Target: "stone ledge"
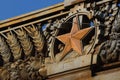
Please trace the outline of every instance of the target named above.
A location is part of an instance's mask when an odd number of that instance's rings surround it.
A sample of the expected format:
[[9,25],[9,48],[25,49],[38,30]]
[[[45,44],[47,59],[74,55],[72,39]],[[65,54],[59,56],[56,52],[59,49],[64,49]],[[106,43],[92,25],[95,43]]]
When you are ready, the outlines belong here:
[[[84,67],[89,66],[90,66],[91,62],[91,56],[93,55],[89,54],[88,55],[84,55],[79,57],[76,57],[76,58],[65,61],[58,62],[50,64],[46,64],[47,68],[47,75],[52,75],[58,73],[59,73],[70,70]],[[97,56],[98,55],[94,55],[93,58],[93,62],[91,63],[95,64],[97,59],[96,60]]]
[[64,6],[66,7],[77,3],[85,1],[86,0],[64,0]]
[[120,80],[120,68],[114,68],[116,69],[105,70],[107,71],[102,71],[96,74],[97,75],[93,77],[92,80]]
[[119,77],[120,73],[120,68],[116,68],[108,70],[102,71],[98,73],[94,76],[91,76],[91,70],[88,68],[81,70],[77,69],[77,72],[73,71],[75,72],[66,73],[68,74],[63,74],[56,76],[58,74],[56,74],[52,76],[48,76],[48,79],[46,80],[120,80],[120,75]]

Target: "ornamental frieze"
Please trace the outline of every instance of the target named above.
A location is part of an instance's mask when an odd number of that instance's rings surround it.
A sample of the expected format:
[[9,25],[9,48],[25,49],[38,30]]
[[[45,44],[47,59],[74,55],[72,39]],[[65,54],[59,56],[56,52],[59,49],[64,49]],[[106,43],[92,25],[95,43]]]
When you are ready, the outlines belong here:
[[[46,8],[42,10],[27,14],[11,20],[1,21],[0,24],[0,76],[0,80],[44,80],[49,79],[47,80],[55,79],[59,77],[60,80],[66,80],[66,78],[62,78],[67,75],[76,74],[76,77],[69,78],[68,80],[79,80],[78,75],[79,75],[80,79],[90,77],[90,80],[94,76],[100,72],[106,71],[110,69],[119,68],[120,62],[120,10],[119,12],[120,6],[120,2],[117,0],[99,0],[101,1],[95,0],[65,0],[64,2],[51,7]],[[79,74],[75,73],[80,72]]]

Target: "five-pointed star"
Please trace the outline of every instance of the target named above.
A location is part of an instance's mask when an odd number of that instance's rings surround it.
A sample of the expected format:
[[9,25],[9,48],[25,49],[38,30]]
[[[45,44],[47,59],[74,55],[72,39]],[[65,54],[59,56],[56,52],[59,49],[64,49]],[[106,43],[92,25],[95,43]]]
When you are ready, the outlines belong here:
[[62,51],[60,60],[65,57],[66,54],[72,49],[78,53],[80,55],[82,55],[83,49],[82,45],[82,41],[81,40],[94,28],[92,27],[91,27],[80,30],[78,26],[78,21],[76,17],[74,18],[73,19],[73,23],[72,28],[70,33],[65,34],[58,36],[57,35],[57,39],[61,41],[61,42],[65,44],[64,50]]

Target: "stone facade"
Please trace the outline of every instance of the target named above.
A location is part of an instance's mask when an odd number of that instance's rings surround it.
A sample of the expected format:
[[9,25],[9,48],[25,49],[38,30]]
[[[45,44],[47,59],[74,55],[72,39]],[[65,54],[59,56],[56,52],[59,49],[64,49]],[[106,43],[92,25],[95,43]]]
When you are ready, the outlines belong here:
[[65,0],[64,3],[57,4],[44,9],[33,12],[20,16],[0,22],[0,76],[0,80],[120,80],[120,37],[120,24],[119,26],[120,18],[120,14],[119,10],[120,8],[120,4],[119,0],[99,0],[101,1],[95,0],[90,1],[84,0]]

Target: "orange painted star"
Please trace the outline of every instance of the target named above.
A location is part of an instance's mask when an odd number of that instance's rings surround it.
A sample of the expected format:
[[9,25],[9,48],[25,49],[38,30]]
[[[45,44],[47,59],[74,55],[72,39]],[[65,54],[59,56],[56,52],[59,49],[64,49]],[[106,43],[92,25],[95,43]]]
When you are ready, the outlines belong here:
[[65,57],[65,54],[66,56],[71,49],[75,51],[80,55],[82,55],[83,49],[82,41],[81,40],[94,28],[92,27],[91,27],[83,29],[80,30],[78,26],[78,21],[76,17],[74,18],[73,19],[73,23],[72,28],[70,32],[70,33],[65,34],[58,36],[57,35],[57,39],[61,41],[61,42],[65,44],[64,50],[62,51],[61,55],[60,60]]

